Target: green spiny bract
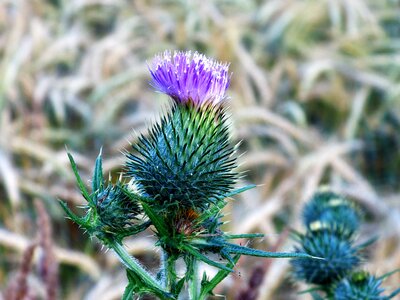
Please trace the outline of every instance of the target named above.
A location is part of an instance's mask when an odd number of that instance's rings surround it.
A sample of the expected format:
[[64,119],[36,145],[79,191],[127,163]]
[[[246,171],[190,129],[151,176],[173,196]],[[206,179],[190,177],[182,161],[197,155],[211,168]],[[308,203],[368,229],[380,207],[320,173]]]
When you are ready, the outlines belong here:
[[307,234],[299,236],[300,240],[300,246],[295,248],[297,252],[303,252],[313,256],[323,258],[322,260],[316,260],[307,258],[303,259],[295,259],[291,261],[294,270],[294,274],[297,278],[313,284],[326,285],[341,279],[350,271],[359,264],[361,259],[357,253],[358,249],[353,247],[352,241],[338,237],[332,232],[324,230],[307,232]]
[[334,290],[334,300],[388,300],[394,296],[395,294],[391,296],[385,296],[382,294],[384,290],[381,286],[382,280],[365,272],[356,272],[349,277],[344,279],[338,283]]
[[303,222],[309,230],[324,229],[336,232],[342,237],[346,236],[351,237],[359,227],[360,223],[360,214],[355,206],[345,198],[335,193],[328,191],[319,191],[312,198],[305,206],[303,210]]
[[154,199],[153,207],[157,207],[171,211],[168,207],[172,206],[182,209],[206,210],[210,204],[215,203],[230,190],[235,181],[237,174],[233,171],[236,166],[236,160],[234,156],[234,147],[230,146],[229,130],[224,109],[220,106],[207,105],[197,106],[189,102],[184,104],[175,104],[169,112],[160,121],[151,128],[148,137],[142,135],[133,147],[137,154],[128,153],[127,175],[132,177],[140,192],[145,196]]

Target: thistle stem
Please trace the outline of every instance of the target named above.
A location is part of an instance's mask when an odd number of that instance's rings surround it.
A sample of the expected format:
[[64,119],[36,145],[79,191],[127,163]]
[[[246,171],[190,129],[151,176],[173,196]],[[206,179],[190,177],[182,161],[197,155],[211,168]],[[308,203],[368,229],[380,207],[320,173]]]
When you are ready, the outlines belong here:
[[172,298],[170,294],[166,291],[164,289],[154,277],[140,265],[140,263],[126,251],[124,247],[115,241],[111,240],[108,240],[107,243],[110,248],[113,249],[125,266],[132,271],[142,280],[145,285],[156,293],[156,294],[163,295],[167,298]]
[[198,300],[199,298],[199,293],[200,289],[198,274],[198,262],[196,258],[191,256],[189,264],[187,266],[189,273],[190,271],[189,286],[189,296],[191,300]]
[[169,255],[167,251],[165,251],[166,258],[166,262],[165,266],[166,268],[165,272],[166,274],[166,278],[167,288],[170,290],[174,289],[176,284],[177,277],[176,272],[176,264],[175,266],[176,261],[176,257],[173,255]]
[[168,253],[164,250],[162,250],[160,258],[160,271],[161,275],[160,278],[164,288],[167,288],[169,279],[168,278]]

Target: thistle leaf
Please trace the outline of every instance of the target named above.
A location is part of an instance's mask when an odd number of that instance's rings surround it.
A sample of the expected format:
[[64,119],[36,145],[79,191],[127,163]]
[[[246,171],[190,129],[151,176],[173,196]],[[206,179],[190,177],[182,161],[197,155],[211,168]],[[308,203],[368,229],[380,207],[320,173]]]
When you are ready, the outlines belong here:
[[77,166],[71,154],[72,153],[67,152],[68,157],[73,171],[76,178],[77,183],[82,195],[91,206],[93,206],[95,205],[83,182],[79,174],[79,172],[77,168]]
[[[199,299],[204,299],[207,295],[212,294],[212,290],[223,280],[228,276],[231,272],[227,270],[221,270],[209,281],[207,280],[205,276],[203,276],[202,285],[202,287]],[[233,268],[238,261],[241,255],[237,253],[232,259],[226,266],[229,269]]]
[[237,245],[228,243],[225,243],[226,250],[230,253],[240,254],[259,257],[274,258],[299,258],[318,259],[322,259],[310,255],[305,253],[287,252],[269,252],[261,250],[256,249],[252,249],[247,247]]
[[186,245],[182,245],[182,249],[195,257],[200,260],[210,265],[229,272],[234,272],[233,269],[230,268],[222,264],[216,262],[210,259],[206,256],[201,253],[197,250],[190,246]]
[[129,283],[125,289],[122,297],[121,300],[132,300],[133,294],[134,296],[135,288],[135,284]]
[[88,218],[84,218],[76,216],[68,207],[66,203],[62,201],[59,201],[60,205],[65,212],[71,220],[80,226],[85,228],[86,229],[88,228],[87,219]]
[[160,236],[168,237],[168,227],[162,219],[151,207],[148,203],[142,202],[141,203],[143,210],[145,213],[157,230]]
[[101,191],[103,190],[103,179],[102,158],[102,149],[101,149],[95,163],[95,166],[93,174],[92,185],[92,192],[96,195]]
[[256,238],[263,238],[265,235],[261,233],[255,233],[253,234],[236,234],[232,235],[226,234],[224,236],[225,239],[240,239],[245,238],[249,239]]

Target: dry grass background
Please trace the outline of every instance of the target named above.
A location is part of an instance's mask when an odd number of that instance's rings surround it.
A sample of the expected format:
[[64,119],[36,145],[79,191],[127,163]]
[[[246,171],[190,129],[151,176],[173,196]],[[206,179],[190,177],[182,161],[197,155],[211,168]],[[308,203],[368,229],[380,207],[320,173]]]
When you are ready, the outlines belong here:
[[[290,227],[300,229],[299,214],[303,204],[321,184],[326,184],[361,204],[366,220],[359,241],[378,235],[379,241],[371,248],[365,268],[379,275],[400,267],[400,3],[396,0],[281,0],[259,1],[252,0],[176,1],[136,0],[1,0],[0,9],[0,287],[6,300],[6,287],[25,271],[29,273],[26,287],[29,299],[54,293],[49,286],[58,286],[47,274],[58,274],[55,268],[43,272],[43,267],[59,262],[59,294],[62,299],[119,299],[126,280],[119,263],[112,253],[103,251],[73,224],[65,219],[56,199],[62,199],[73,205],[83,204],[67,160],[65,145],[73,152],[85,180],[89,180],[92,164],[102,145],[106,171],[117,175],[123,162],[121,151],[136,139],[132,131],[144,131],[168,100],[151,90],[145,62],[164,49],[188,49],[201,51],[219,60],[231,62],[232,82],[229,92],[234,141],[242,140],[240,170],[249,170],[239,184],[254,183],[260,186],[243,194],[228,206],[227,212],[232,220],[225,228],[233,232],[264,232],[267,238],[251,245],[264,249],[292,250],[287,234],[278,235]],[[288,260],[266,260],[242,258],[237,272],[216,290],[231,299],[246,287],[254,270],[261,270],[258,299],[309,299],[295,294],[298,288],[290,278]],[[127,242],[129,250],[146,264],[153,265],[158,256],[149,231]],[[400,277],[399,273],[384,282],[389,289],[399,284]],[[18,270],[20,261],[35,261],[32,270]]]

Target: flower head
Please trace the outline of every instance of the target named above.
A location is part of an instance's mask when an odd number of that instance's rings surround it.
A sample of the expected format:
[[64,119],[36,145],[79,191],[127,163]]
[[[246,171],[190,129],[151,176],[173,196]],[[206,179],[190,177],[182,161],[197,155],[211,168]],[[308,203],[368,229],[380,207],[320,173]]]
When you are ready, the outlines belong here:
[[303,210],[303,223],[311,230],[319,228],[323,228],[332,232],[334,232],[340,236],[345,237],[352,237],[359,227],[360,223],[360,214],[355,205],[345,198],[331,191],[322,189],[314,194],[310,201],[305,206]]
[[170,96],[179,104],[184,104],[191,102],[199,106],[205,103],[220,104],[226,97],[225,93],[229,85],[230,79],[228,71],[229,67],[228,64],[221,63],[209,58],[204,55],[197,52],[193,54],[189,51],[185,52],[175,51],[172,55],[171,51],[166,51],[162,54],[157,55],[149,66],[149,70],[152,76],[152,84],[155,89]]
[[352,246],[352,241],[338,237],[333,233],[326,230],[320,230],[318,231],[312,231],[308,232],[304,235],[300,236],[300,245],[296,247],[296,252],[306,253],[312,256],[323,258],[323,260],[317,260],[309,258],[295,259],[291,261],[294,270],[294,274],[296,278],[303,280],[309,283],[321,285],[328,285],[344,277],[347,273],[360,264],[361,260],[357,247]]
[[235,149],[230,143],[229,127],[223,110],[218,107],[210,106],[205,107],[195,106],[174,105],[170,111],[157,123],[151,128],[149,134],[140,136],[138,142],[132,146],[135,151],[127,155],[127,175],[133,178],[137,188],[142,194],[155,200],[159,205],[167,210],[175,213],[177,207],[191,208],[197,210],[207,210],[210,204],[217,203],[231,189],[238,175],[235,171],[236,165]]

